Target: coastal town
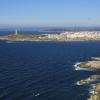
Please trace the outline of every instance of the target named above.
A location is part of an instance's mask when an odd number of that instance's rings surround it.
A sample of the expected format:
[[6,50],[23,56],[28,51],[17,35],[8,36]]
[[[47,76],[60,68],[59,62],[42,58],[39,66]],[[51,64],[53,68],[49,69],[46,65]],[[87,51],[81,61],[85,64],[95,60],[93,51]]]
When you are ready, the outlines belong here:
[[100,39],[100,32],[96,31],[81,31],[79,32],[64,32],[60,34],[48,34],[47,36],[48,38],[52,38],[60,40],[61,39],[66,39],[64,40],[70,39],[83,40],[90,40],[94,39],[92,40]]
[[11,34],[3,36],[0,36],[0,40],[15,41],[85,41],[94,40],[92,41],[96,40],[100,40],[100,31],[87,31],[73,32],[63,32],[59,34],[43,34],[35,35],[37,34],[26,35],[18,33],[17,29],[15,33],[16,34]]

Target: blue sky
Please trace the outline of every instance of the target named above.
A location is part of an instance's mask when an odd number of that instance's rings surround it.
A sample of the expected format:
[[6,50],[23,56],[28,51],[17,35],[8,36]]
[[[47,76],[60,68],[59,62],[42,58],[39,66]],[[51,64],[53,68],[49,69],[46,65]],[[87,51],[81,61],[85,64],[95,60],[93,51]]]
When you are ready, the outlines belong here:
[[99,25],[100,27],[100,0],[0,0],[0,25],[26,25],[43,26],[97,26]]

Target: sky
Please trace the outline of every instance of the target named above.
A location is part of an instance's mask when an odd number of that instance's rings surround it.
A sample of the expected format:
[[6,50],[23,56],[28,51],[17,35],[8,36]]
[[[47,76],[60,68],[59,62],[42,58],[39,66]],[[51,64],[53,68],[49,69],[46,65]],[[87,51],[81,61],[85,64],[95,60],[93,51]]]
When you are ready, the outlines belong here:
[[29,26],[27,25],[40,26],[100,26],[100,0],[0,0],[0,25],[24,25]]

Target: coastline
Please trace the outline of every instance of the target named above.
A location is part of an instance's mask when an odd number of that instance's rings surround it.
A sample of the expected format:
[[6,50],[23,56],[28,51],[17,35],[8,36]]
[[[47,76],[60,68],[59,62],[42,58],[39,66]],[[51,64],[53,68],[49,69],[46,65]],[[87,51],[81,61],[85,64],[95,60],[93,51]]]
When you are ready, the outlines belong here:
[[84,41],[88,42],[88,41],[92,42],[96,41],[100,41],[100,39],[95,39],[81,38],[67,38],[63,37],[57,38],[51,37],[50,39],[46,33],[46,35],[40,34],[42,35],[29,35],[15,34],[12,34],[8,35],[0,36],[0,41],[4,41],[17,42],[18,41],[19,42],[24,41],[33,42],[31,41],[35,42],[39,41],[43,41],[46,42],[44,41],[49,42],[49,41],[52,42],[86,42]]
[[[89,90],[89,98],[86,99],[89,100],[100,100],[100,74],[96,74],[98,75],[90,75],[88,78],[80,80],[75,83],[78,85],[86,85],[86,84],[90,86],[91,88]],[[93,70],[97,71],[95,70],[100,70],[100,57],[91,57],[91,60],[82,62],[75,63],[74,68],[75,66],[75,70],[81,70],[79,69],[84,70],[85,67],[86,70],[90,69],[90,71],[95,71]]]

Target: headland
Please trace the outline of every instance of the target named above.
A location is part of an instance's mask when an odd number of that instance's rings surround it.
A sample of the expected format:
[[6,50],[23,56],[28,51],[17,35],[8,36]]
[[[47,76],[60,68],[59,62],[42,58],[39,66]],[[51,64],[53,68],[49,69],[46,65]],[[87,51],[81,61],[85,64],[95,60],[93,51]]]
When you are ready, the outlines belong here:
[[28,35],[30,34],[26,35],[18,33],[8,35],[2,36],[0,36],[0,40],[13,41],[100,41],[100,32],[98,31],[81,31],[79,32],[65,32],[58,34],[44,34],[36,35],[37,34]]

